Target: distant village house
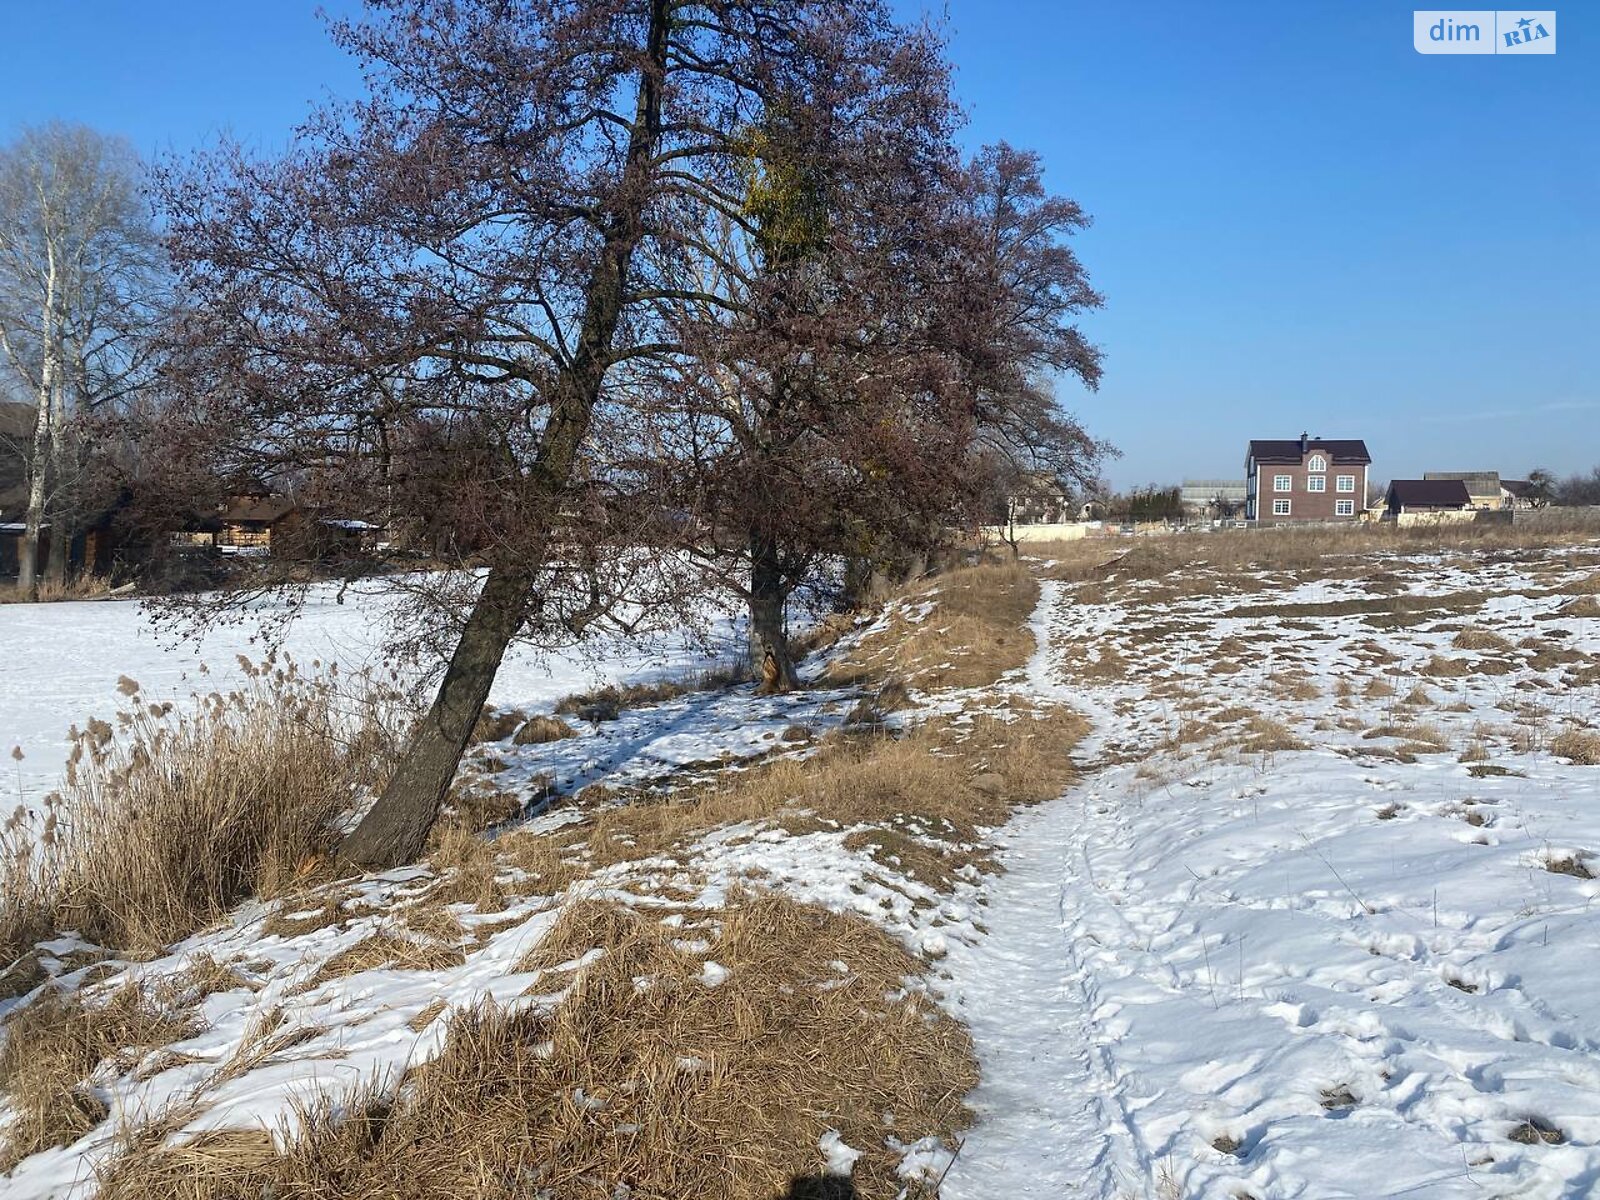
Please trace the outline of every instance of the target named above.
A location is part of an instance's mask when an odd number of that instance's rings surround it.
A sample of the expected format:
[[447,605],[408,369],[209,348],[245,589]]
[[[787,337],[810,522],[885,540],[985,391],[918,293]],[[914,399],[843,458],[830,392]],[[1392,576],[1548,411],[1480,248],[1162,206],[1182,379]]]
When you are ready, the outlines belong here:
[[1390,518],[1399,518],[1407,515],[1470,512],[1474,509],[1473,498],[1465,481],[1460,479],[1425,479],[1395,480],[1390,483],[1386,500],[1385,515]]
[[1427,481],[1440,481],[1459,480],[1465,484],[1473,509],[1490,511],[1528,509],[1542,506],[1532,483],[1525,480],[1502,480],[1497,471],[1477,471],[1473,472],[1424,472],[1423,479]]
[[1371,458],[1362,439],[1326,439],[1303,434],[1296,440],[1251,440],[1247,450],[1245,520],[1272,524],[1356,520],[1364,506]]

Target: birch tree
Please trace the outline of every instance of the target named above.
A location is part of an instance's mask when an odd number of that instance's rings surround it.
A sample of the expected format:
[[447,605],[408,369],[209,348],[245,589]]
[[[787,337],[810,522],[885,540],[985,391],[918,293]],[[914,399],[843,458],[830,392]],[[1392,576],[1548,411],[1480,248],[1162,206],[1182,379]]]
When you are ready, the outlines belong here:
[[27,495],[17,584],[31,599],[38,596],[40,539],[47,522],[51,526],[49,575],[64,583],[82,464],[82,445],[74,432],[74,417],[125,394],[138,371],[145,328],[157,304],[160,255],[142,188],[142,166],[126,143],[80,126],[53,124],[26,130],[0,153],[0,368],[11,373],[15,391],[35,408],[32,433],[18,449],[24,462]]

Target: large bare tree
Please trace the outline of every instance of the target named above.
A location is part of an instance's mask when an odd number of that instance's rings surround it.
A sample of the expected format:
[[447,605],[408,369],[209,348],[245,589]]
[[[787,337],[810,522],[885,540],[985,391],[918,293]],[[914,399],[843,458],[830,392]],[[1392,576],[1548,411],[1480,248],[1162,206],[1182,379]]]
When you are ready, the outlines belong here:
[[54,124],[26,130],[0,152],[0,368],[11,373],[14,394],[25,395],[36,411],[30,436],[16,450],[24,460],[27,492],[18,586],[31,596],[38,596],[40,536],[47,522],[51,526],[49,576],[63,583],[88,453],[79,418],[110,401],[125,397],[138,377],[152,314],[159,309],[161,256],[143,190],[143,167],[127,143],[81,126]]
[[796,589],[821,583],[841,560],[870,568],[920,560],[978,514],[1001,477],[1044,476],[1076,485],[1105,452],[1057,402],[1054,385],[1065,377],[1096,385],[1100,358],[1073,322],[1101,302],[1065,240],[1087,221],[1076,204],[1045,192],[1037,157],[1000,144],[964,166],[950,158],[888,175],[824,168],[822,147],[835,162],[844,147],[868,159],[885,146],[909,146],[917,128],[952,119],[948,111],[903,112],[880,102],[861,114],[835,109],[836,123],[810,128],[785,116],[754,138],[767,152],[747,191],[746,221],[724,225],[700,291],[663,304],[684,342],[697,347],[684,376],[663,380],[665,429],[660,440],[676,452],[662,482],[713,531],[697,549],[708,569],[749,604],[752,656],[775,688],[796,682],[785,631],[788,601]]
[[[925,31],[897,26],[880,0],[371,0],[367,20],[335,25],[335,37],[365,64],[369,97],[314,114],[285,156],[265,162],[228,147],[168,176],[164,185],[186,316],[165,358],[169,406],[160,427],[144,434],[157,468],[146,491],[192,504],[240,479],[294,482],[303,496],[346,517],[381,520],[429,552],[439,569],[412,586],[408,627],[418,648],[444,661],[440,689],[393,779],[342,849],[355,862],[388,866],[420,850],[508,645],[518,635],[550,646],[680,599],[687,582],[671,549],[697,537],[697,516],[668,504],[655,486],[653,424],[640,415],[661,396],[649,383],[666,363],[695,353],[659,315],[662,303],[694,292],[718,221],[744,222],[754,129],[764,127],[775,104],[802,121],[850,96],[925,97],[932,112],[946,105],[941,48]],[[889,176],[948,154],[947,129],[937,122],[872,165]],[[856,163],[835,155],[824,162],[851,171]]]

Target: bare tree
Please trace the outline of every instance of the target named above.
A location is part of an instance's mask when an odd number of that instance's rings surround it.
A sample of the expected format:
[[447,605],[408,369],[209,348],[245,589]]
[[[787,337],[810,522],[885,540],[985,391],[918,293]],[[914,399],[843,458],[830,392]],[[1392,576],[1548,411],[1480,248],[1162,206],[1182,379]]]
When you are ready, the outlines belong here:
[[[911,152],[887,155],[903,168],[885,173],[883,147],[913,147],[926,129],[951,122],[939,80],[892,105],[872,104],[859,113],[833,108],[834,124],[809,130],[788,119],[759,130],[760,168],[747,188],[744,223],[725,226],[699,292],[674,304],[665,317],[698,350],[687,374],[662,386],[684,406],[670,411],[679,456],[664,481],[709,529],[700,556],[749,606],[752,659],[774,689],[796,682],[784,626],[789,598],[842,558],[861,575],[888,564],[917,562],[992,505],[1001,480],[1051,478],[1071,487],[1102,451],[1056,403],[1047,375],[1074,375],[1092,385],[1098,377],[1099,357],[1070,322],[1073,314],[1100,303],[1063,239],[1085,221],[1077,206],[1044,193],[1036,158],[1001,145],[968,164]],[[828,170],[819,169],[819,145],[832,151]]]
[[143,168],[126,143],[80,126],[49,125],[25,131],[0,153],[0,363],[35,408],[33,428],[22,451],[27,487],[25,530],[19,557],[19,588],[37,597],[41,533],[48,520],[51,528],[49,576],[63,583],[88,453],[74,421],[93,409],[125,396],[140,373],[143,337],[160,294],[158,246],[142,191]]
[[663,302],[693,292],[716,220],[742,220],[750,129],[761,127],[775,98],[800,109],[837,103],[836,87],[891,96],[943,68],[936,44],[919,30],[898,28],[883,2],[707,0],[371,0],[368,20],[334,25],[335,37],[365,64],[370,98],[315,114],[284,158],[261,162],[229,147],[167,178],[165,190],[188,312],[165,362],[170,406],[150,441],[161,449],[147,491],[173,506],[218,493],[230,479],[294,480],[302,496],[351,518],[383,520],[422,542],[441,567],[415,584],[406,611],[412,647],[444,665],[439,691],[390,784],[342,848],[352,861],[381,866],[412,858],[423,845],[508,644],[518,635],[551,647],[681,600],[686,586],[670,550],[693,534],[694,517],[664,504],[654,485],[650,380],[692,353],[658,317]]

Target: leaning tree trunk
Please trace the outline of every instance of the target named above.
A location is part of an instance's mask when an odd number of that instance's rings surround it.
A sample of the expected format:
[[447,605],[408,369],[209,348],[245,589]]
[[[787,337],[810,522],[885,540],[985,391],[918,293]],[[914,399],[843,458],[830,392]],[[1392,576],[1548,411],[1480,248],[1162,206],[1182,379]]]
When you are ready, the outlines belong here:
[[521,624],[531,583],[529,575],[497,568],[489,573],[464,629],[436,697],[380,800],[341,846],[340,854],[354,862],[370,865],[387,865],[411,860],[421,851],[475,724],[480,715],[505,652]]
[[[529,593],[551,549],[541,543],[513,569],[492,568],[467,623],[435,702],[381,797],[339,849],[344,858],[369,867],[391,867],[414,859],[421,850],[446,794],[505,651],[521,625]],[[670,0],[652,0],[646,50],[648,61],[640,73],[634,121],[615,205],[606,224],[604,244],[587,286],[582,324],[573,356],[556,380],[546,427],[526,485],[537,506],[553,512],[570,482],[581,444],[586,437],[610,361],[612,343],[623,312],[629,265],[644,232],[644,211],[650,197],[651,162],[660,139],[662,89],[667,67],[668,32],[673,16]]]
[[778,546],[775,539],[761,534],[751,534],[751,582],[749,604],[751,666],[761,676],[763,689],[769,691],[789,691],[798,685],[798,678],[788,645],[785,628],[787,590],[781,566]]

